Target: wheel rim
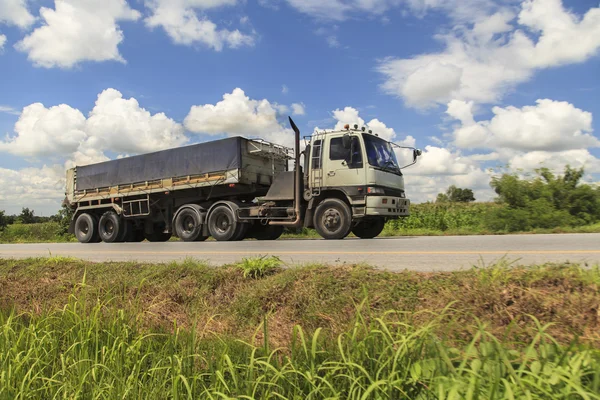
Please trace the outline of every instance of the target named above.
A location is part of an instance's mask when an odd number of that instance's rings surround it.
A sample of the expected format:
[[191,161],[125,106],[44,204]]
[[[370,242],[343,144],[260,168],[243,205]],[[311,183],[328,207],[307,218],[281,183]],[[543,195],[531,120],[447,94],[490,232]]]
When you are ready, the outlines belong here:
[[183,233],[188,234],[190,234],[194,232],[196,228],[195,219],[191,216],[186,216],[183,221]]
[[334,208],[329,208],[323,213],[322,222],[323,227],[330,233],[334,233],[340,230],[342,226],[342,222],[343,218],[342,213],[338,209]]
[[79,230],[80,236],[87,236],[90,230],[90,226],[88,222],[87,221],[83,221],[79,226]]
[[217,216],[215,226],[217,232],[221,234],[223,234],[228,233],[232,225],[229,216],[224,213],[221,213]]
[[103,225],[103,229],[105,236],[110,237],[112,237],[115,232],[115,225],[113,221],[109,220],[107,220]]

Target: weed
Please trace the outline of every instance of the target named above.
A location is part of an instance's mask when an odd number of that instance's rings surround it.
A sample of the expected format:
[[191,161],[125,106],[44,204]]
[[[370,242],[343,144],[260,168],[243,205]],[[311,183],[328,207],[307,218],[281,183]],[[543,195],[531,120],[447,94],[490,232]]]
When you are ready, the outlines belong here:
[[243,273],[243,278],[260,279],[273,274],[279,270],[282,263],[281,259],[275,256],[260,256],[262,257],[244,258],[241,263],[236,265]]

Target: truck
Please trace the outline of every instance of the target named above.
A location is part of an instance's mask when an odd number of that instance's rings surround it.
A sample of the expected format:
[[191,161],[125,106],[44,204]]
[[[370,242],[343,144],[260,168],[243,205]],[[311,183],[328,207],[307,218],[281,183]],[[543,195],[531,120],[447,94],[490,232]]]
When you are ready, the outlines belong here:
[[[249,238],[260,240],[274,240],[279,238],[286,228],[314,228],[323,239],[343,239],[351,233],[362,239],[376,238],[382,231],[387,220],[409,216],[410,201],[405,194],[403,169],[416,163],[421,153],[419,149],[399,145],[385,140],[364,127],[346,125],[342,130],[320,131],[304,137],[305,146],[302,152],[300,132],[293,120],[289,118],[295,144],[293,149],[262,140],[234,137],[72,168],[66,172],[66,197],[64,202],[74,213],[68,230],[82,243],[155,242],[164,242],[175,236],[186,242],[203,241],[211,237],[218,241],[237,241]],[[395,154],[397,148],[411,151],[412,162],[400,168]]]

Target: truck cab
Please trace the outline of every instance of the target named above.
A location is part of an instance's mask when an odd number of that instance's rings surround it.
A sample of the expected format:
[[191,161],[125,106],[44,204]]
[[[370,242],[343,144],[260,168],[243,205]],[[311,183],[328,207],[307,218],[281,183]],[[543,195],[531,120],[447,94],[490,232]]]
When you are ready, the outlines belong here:
[[[325,218],[325,222],[321,221],[314,203],[320,203],[326,199],[333,197],[343,201],[349,206],[351,214],[351,231],[360,237],[375,237],[382,231],[386,220],[409,216],[410,200],[406,199],[402,170],[396,156],[396,151],[403,149],[413,150],[413,164],[421,153],[417,149],[400,146],[382,139],[372,132],[355,125],[353,129],[346,125],[345,130],[318,132],[308,138],[309,143],[305,149],[304,180],[304,200],[309,202],[307,209],[309,217],[305,219],[305,226],[316,228],[322,236],[327,236],[327,224],[334,225],[336,221],[346,218],[340,210],[329,209],[329,219]],[[311,219],[311,211],[315,214]]]

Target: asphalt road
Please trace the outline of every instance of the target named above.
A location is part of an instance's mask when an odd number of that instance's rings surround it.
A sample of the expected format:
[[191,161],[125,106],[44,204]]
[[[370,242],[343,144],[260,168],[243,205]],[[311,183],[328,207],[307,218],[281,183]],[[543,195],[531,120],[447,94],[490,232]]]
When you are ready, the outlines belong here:
[[600,234],[562,234],[558,235],[526,235],[381,238],[371,240],[347,239],[340,241],[310,240],[281,240],[269,242],[248,241],[238,242],[215,242],[193,243],[173,242],[161,243],[87,244],[72,243],[62,244],[0,244],[0,258],[21,258],[45,256],[69,256],[92,261],[116,261],[133,260],[155,262],[181,260],[187,257],[208,261],[212,266],[235,262],[245,257],[268,255],[278,256],[289,265],[312,263],[340,264],[365,263],[391,270],[409,269],[423,271],[453,270],[475,266],[486,266],[503,259],[516,264],[528,265],[549,262],[569,262],[600,266]]

